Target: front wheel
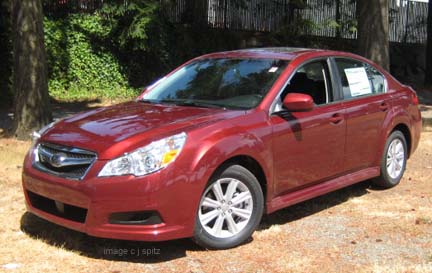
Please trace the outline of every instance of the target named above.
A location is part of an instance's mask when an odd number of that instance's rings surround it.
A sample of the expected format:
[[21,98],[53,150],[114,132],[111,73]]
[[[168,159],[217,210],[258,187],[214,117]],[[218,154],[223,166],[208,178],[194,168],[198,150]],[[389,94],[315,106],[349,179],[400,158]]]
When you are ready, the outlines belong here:
[[403,134],[399,131],[394,131],[388,138],[386,142],[384,151],[383,156],[381,162],[381,172],[380,176],[373,180],[374,184],[380,187],[386,188],[390,188],[396,186],[400,181],[402,177],[406,167],[407,157],[407,147],[406,140]]
[[196,218],[194,240],[200,245],[206,248],[213,249],[224,249],[233,247],[242,243],[248,239],[256,228],[260,221],[263,213],[264,201],[262,190],[258,181],[254,175],[247,169],[239,165],[231,165],[220,172],[213,177],[208,184],[201,198]]

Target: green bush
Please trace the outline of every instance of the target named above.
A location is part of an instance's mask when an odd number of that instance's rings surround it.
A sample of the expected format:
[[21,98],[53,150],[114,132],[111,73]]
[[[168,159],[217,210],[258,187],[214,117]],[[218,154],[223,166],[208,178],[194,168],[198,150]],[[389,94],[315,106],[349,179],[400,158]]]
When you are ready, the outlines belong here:
[[46,17],[44,22],[45,40],[49,72],[49,92],[52,97],[62,100],[71,100],[101,97],[115,98],[124,97],[131,97],[137,94],[142,87],[157,79],[188,59],[210,52],[237,48],[243,37],[231,31],[210,29],[204,24],[174,24],[168,20],[168,16],[163,11],[160,0],[150,0],[146,1],[134,0],[127,1],[127,6],[123,0],[106,1],[102,8],[91,14],[75,13]]
[[110,44],[109,37],[111,30],[106,24],[103,24],[101,16],[97,14],[72,14],[64,18],[45,18],[44,22],[45,40],[47,55],[49,78],[49,89],[50,95],[56,99],[65,100],[70,100],[94,98],[99,97],[111,98],[126,97],[132,97],[137,94],[136,89],[130,87],[125,74],[114,53],[115,49],[109,47]]

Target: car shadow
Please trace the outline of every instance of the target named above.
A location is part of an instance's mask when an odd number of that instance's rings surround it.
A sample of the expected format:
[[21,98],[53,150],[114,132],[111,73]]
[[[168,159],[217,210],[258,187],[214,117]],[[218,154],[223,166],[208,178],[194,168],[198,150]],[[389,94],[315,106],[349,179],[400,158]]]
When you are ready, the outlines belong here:
[[262,220],[257,230],[263,230],[267,229],[273,225],[280,225],[304,218],[343,203],[352,198],[362,196],[368,194],[372,190],[381,190],[378,188],[373,187],[370,180],[367,180],[348,187],[305,201],[280,210],[268,215],[264,215]]
[[301,125],[298,120],[291,112],[283,110],[274,114],[280,117],[289,123],[292,131],[292,133],[297,141],[302,141],[303,137],[302,133],[302,129]]
[[32,238],[41,240],[48,244],[79,253],[80,255],[92,258],[116,261],[123,261],[139,263],[158,263],[185,257],[187,249],[196,251],[203,250],[189,239],[182,239],[163,242],[143,242],[98,238],[87,235],[83,233],[65,228],[47,221],[31,213],[27,212],[22,215],[20,225],[21,230]]
[[[41,240],[48,244],[72,251],[77,252],[81,255],[92,258],[116,261],[123,261],[139,263],[158,263],[181,258],[186,256],[186,251],[206,251],[189,239],[182,239],[163,242],[148,242],[132,241],[98,238],[87,235],[83,233],[68,229],[45,220],[31,213],[27,212],[22,215],[20,225],[21,230],[32,238]],[[372,190],[381,190],[373,187],[369,181],[365,181],[340,190],[303,202],[264,216],[257,230],[264,230],[269,228],[274,225],[280,225],[304,218],[324,210],[338,205],[345,202],[351,198],[358,197],[367,194]],[[251,237],[244,244],[252,243],[253,238]]]

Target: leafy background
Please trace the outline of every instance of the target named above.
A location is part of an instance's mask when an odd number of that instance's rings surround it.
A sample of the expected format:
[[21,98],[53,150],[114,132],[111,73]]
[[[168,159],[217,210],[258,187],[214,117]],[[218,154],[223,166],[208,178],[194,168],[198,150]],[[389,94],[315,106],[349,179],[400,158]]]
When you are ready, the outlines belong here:
[[[260,39],[259,44],[327,47],[320,41],[316,41],[310,37],[306,39],[302,34],[306,28],[315,28],[308,20],[299,18],[282,27],[279,31],[265,34],[260,33],[211,28],[200,18],[196,17],[193,8],[187,9],[180,23],[174,23],[168,20],[169,16],[166,13],[173,1],[150,0],[146,1],[132,0],[113,0],[104,2],[102,6],[90,14],[70,9],[54,12],[46,12],[44,21],[45,43],[47,55],[50,97],[59,101],[72,101],[99,98],[130,98],[135,96],[146,86],[188,59],[210,52],[235,49],[250,46],[257,46],[249,41]],[[0,22],[0,57],[2,61],[0,65],[0,105],[11,106],[13,96],[10,86],[12,61],[11,46],[9,32],[10,28],[6,1],[2,2]],[[45,6],[53,5],[53,1],[43,0]],[[244,0],[233,0],[241,4]]]
[[185,61],[198,55],[213,51],[237,48],[241,37],[230,32],[213,30],[199,24],[189,24],[183,25],[170,23],[163,14],[160,1],[130,1],[128,5],[124,5],[124,1],[113,1],[104,4],[102,8],[91,14],[76,13],[59,16],[46,16],[44,21],[45,41],[49,74],[49,93],[56,100],[76,100],[94,98],[107,98],[132,97],[138,94],[142,88]]

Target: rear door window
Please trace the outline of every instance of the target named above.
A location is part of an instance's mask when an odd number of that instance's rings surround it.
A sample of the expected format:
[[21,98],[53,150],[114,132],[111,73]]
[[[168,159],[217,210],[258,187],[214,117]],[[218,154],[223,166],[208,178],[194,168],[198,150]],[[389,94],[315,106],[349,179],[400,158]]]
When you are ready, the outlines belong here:
[[337,68],[339,73],[343,95],[343,99],[348,99],[376,94],[385,92],[385,80],[383,75],[372,66],[368,64],[362,62],[349,59],[341,59],[339,58],[335,60]]

